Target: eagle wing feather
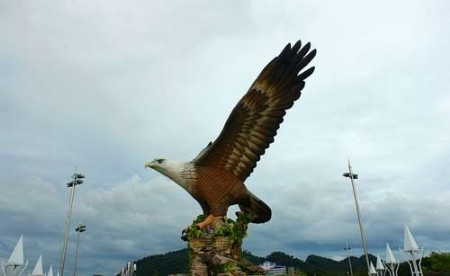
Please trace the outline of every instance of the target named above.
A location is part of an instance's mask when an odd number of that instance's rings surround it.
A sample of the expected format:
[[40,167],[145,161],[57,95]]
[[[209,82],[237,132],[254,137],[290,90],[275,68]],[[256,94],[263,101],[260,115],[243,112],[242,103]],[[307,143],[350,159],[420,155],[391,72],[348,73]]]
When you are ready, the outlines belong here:
[[300,40],[292,46],[288,44],[277,57],[268,63],[243,97],[237,104],[229,116],[218,138],[207,146],[193,161],[198,165],[222,169],[232,172],[239,180],[244,181],[251,174],[260,158],[269,146],[273,142],[287,109],[291,108],[296,100],[300,97],[301,91],[305,85],[304,80],[314,72],[314,66],[298,74],[302,69],[306,67],[316,54],[316,49],[310,51],[311,46],[309,42],[302,47]]

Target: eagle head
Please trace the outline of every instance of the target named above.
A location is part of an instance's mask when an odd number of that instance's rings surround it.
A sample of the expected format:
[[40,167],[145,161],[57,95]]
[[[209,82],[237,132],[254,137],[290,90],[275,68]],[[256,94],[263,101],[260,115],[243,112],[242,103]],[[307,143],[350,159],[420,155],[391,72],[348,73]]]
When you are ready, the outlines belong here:
[[178,161],[158,158],[145,163],[145,168],[151,168],[171,179],[179,185],[186,189],[188,184],[185,178],[184,180],[184,173],[187,169],[191,167],[190,162]]
[[163,174],[165,174],[162,172],[166,169],[164,169],[167,165],[165,161],[166,161],[166,159],[158,158],[159,159],[155,159],[149,162],[145,163],[145,168],[151,168]]

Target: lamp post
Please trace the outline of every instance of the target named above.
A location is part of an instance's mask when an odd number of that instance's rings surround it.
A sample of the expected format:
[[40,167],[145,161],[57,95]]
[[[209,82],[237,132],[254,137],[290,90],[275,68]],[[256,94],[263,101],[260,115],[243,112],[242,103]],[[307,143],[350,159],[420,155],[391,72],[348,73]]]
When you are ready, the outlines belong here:
[[358,179],[358,175],[352,173],[352,169],[351,167],[350,160],[348,160],[348,164],[349,172],[345,172],[342,176],[350,178],[352,186],[354,197],[356,208],[358,221],[359,223],[361,237],[363,245],[366,262],[367,267],[368,271],[370,271],[370,267],[366,241],[363,226],[361,220],[360,212],[357,195],[354,183],[354,179]]
[[86,225],[79,223],[75,230],[77,232],[76,249],[75,254],[74,267],[72,276],[75,276],[76,268],[77,267],[78,251],[79,239],[80,233],[85,232],[86,230]]
[[345,248],[342,249],[345,249],[343,250],[347,252],[348,251],[347,257],[348,255],[349,264],[350,276],[353,276],[352,267],[351,261],[350,258],[350,252],[351,248],[348,243],[347,243]]
[[67,218],[66,223],[62,252],[59,275],[62,276],[64,275],[64,269],[65,259],[67,247],[68,235],[72,210],[73,202],[75,191],[76,184],[77,185],[84,183],[83,182],[82,178],[86,178],[83,174],[75,173],[72,176],[72,181],[68,183],[67,184],[67,188],[71,188],[69,201],[68,206]]

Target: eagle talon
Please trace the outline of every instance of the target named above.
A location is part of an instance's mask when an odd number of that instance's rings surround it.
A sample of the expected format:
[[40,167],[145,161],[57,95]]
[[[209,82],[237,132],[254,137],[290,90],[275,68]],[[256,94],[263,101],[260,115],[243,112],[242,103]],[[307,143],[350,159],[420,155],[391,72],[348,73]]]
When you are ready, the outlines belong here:
[[208,215],[203,221],[196,224],[195,225],[199,228],[197,229],[202,229],[209,225],[213,222],[218,219],[222,219],[220,220],[225,221],[225,217],[223,216],[218,216]]

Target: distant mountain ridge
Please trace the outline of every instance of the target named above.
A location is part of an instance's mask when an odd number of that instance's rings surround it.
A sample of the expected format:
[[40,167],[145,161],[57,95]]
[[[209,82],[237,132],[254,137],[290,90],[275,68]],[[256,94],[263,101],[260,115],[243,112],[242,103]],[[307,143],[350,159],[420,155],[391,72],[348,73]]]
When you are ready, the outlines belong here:
[[[279,265],[290,267],[294,267],[296,271],[302,271],[310,275],[346,275],[349,269],[348,258],[341,261],[337,261],[327,258],[315,255],[311,255],[304,261],[293,256],[288,255],[283,252],[274,252],[265,257],[254,256],[251,252],[243,250],[243,258],[257,265],[267,261],[273,262]],[[137,276],[160,275],[164,275],[182,273],[189,273],[189,257],[187,248],[171,252],[163,254],[152,255],[136,261],[137,269]],[[355,276],[359,270],[364,271],[366,266],[364,255],[358,258],[351,256],[352,268]],[[369,255],[371,261],[376,264],[376,256]],[[365,273],[360,275],[367,275]]]
[[[295,268],[297,275],[320,276],[340,276],[348,275],[349,267],[348,258],[338,261],[315,255],[309,255],[305,261],[278,251],[272,253],[265,257],[254,256],[251,252],[243,250],[242,257],[252,263],[258,265],[266,261],[274,262],[278,265]],[[136,261],[137,267],[137,276],[143,276],[156,275],[160,276],[180,273],[189,274],[189,256],[187,248],[176,251],[170,252],[163,254],[152,255]],[[428,256],[424,257],[421,264],[423,269],[424,275],[435,276],[450,276],[450,252],[433,252]],[[367,271],[365,257],[364,255],[358,258],[351,256],[350,259],[352,266],[353,276],[367,276]],[[406,262],[401,262],[398,272],[398,275],[402,276],[407,275],[411,275],[410,268]],[[369,254],[369,258],[372,263],[376,265],[376,259],[374,255]]]

